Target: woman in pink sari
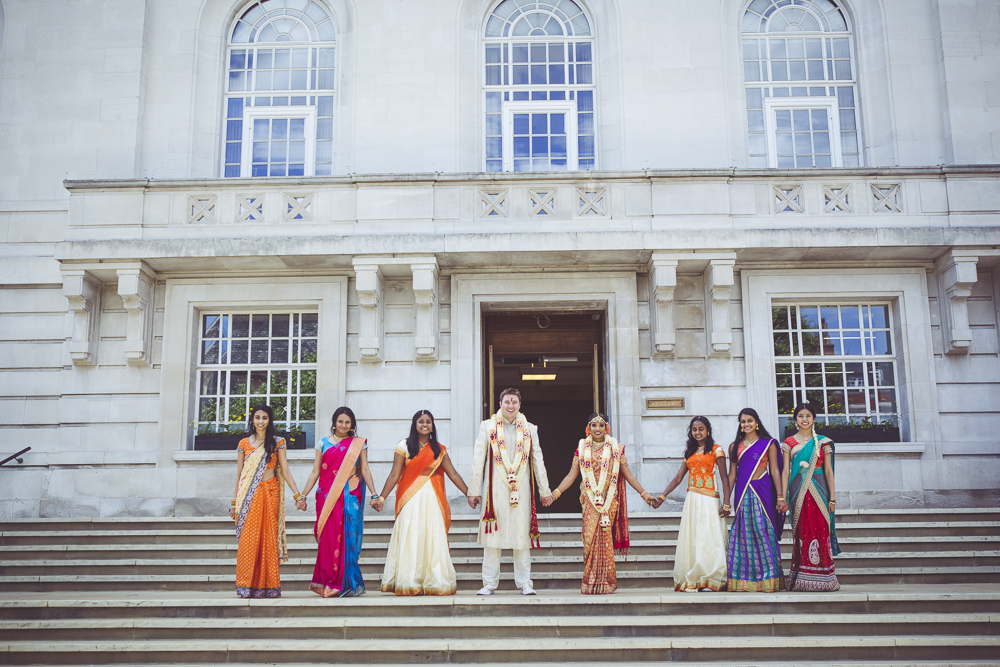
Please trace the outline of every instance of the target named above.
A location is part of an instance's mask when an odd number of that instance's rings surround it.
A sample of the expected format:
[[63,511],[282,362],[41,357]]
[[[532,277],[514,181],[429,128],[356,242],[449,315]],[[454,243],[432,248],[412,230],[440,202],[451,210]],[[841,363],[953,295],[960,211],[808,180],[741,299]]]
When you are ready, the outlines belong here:
[[310,590],[324,597],[351,597],[363,594],[365,589],[359,563],[362,542],[365,487],[374,488],[367,460],[367,441],[355,435],[356,421],[353,411],[346,407],[340,407],[335,411],[332,421],[332,436],[324,438],[316,444],[316,456],[313,469],[306,484],[305,496],[319,480],[316,496],[317,521],[313,531],[319,546]]

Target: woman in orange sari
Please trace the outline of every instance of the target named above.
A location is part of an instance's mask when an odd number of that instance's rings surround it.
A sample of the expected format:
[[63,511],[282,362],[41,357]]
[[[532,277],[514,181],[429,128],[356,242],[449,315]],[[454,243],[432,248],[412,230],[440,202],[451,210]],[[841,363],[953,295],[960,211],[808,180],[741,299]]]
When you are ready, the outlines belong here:
[[271,407],[260,403],[253,408],[247,430],[252,434],[238,443],[237,481],[229,515],[235,520],[238,540],[236,590],[238,596],[248,598],[281,597],[279,564],[288,561],[284,503],[284,482],[293,490],[297,508],[303,512],[306,508],[305,498],[300,495],[288,467],[285,442],[276,436]]
[[628,527],[625,481],[632,486],[647,504],[652,505],[654,498],[641,485],[629,468],[623,446],[610,436],[610,425],[605,415],[597,413],[591,415],[586,431],[587,437],[580,441],[570,471],[551,496],[554,501],[572,486],[578,474],[582,472],[581,503],[583,510],[583,529],[584,569],[581,592],[585,594],[610,594],[617,589],[615,554],[628,554],[630,545]]
[[466,484],[454,468],[444,446],[438,442],[433,415],[428,411],[422,410],[413,415],[409,437],[399,443],[395,451],[393,467],[380,496],[372,501],[373,508],[381,512],[385,498],[397,483],[395,509],[396,519],[388,548],[381,592],[393,592],[397,595],[453,595],[457,589],[457,577],[451,560],[448,539],[451,514],[445,491],[444,474],[448,476],[464,496],[468,493]]

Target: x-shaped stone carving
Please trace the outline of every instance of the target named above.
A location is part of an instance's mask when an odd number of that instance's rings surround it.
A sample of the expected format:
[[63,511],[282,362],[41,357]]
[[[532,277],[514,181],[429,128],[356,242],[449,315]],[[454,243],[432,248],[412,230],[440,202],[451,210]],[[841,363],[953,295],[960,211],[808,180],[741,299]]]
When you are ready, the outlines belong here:
[[823,186],[823,193],[825,202],[824,213],[828,213],[840,211],[849,213],[853,212],[850,202],[851,184],[840,186]]
[[531,201],[531,210],[529,217],[534,216],[555,215],[555,203],[554,199],[555,195],[555,189],[549,191],[541,192],[528,191]]
[[803,209],[800,202],[802,185],[791,185],[789,186],[773,186],[776,207],[775,209],[776,213],[791,212],[803,213]]
[[481,212],[480,217],[488,217],[495,216],[507,218],[506,199],[508,191],[507,189],[493,191],[481,190],[479,191],[481,206]]
[[285,221],[299,220],[306,221],[311,221],[311,206],[313,198],[313,194],[303,195],[297,195],[285,193],[286,206]]
[[256,194],[250,195],[241,195],[237,195],[238,214],[236,222],[253,221],[263,221],[263,210],[264,196]]
[[900,184],[892,184],[882,185],[873,183],[870,185],[873,198],[873,212],[901,212],[901,207],[899,199]]
[[585,190],[577,189],[577,195],[579,199],[580,210],[578,214],[580,217],[589,216],[596,216],[605,217],[607,214],[604,207],[604,201],[606,188],[601,188],[596,190]]
[[217,196],[201,197],[191,195],[189,199],[191,210],[191,214],[187,223],[197,223],[202,222],[215,223],[215,209],[217,200]]

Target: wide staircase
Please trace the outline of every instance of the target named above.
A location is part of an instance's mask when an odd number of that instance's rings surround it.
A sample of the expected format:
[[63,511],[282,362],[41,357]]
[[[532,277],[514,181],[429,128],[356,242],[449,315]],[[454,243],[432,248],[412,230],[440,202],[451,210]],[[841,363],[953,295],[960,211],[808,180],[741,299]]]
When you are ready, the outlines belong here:
[[[476,518],[456,515],[451,528],[451,554],[459,577],[458,596],[401,598],[377,592],[391,529],[392,517],[367,514],[361,566],[370,593],[360,598],[323,600],[307,592],[315,555],[312,522],[306,515],[288,516],[290,561],[281,568],[283,598],[247,601],[234,597],[235,533],[229,518],[34,519],[0,521],[0,664],[180,663],[518,663],[669,662],[789,665],[832,664],[1000,664],[1000,509],[951,509],[943,510],[849,510],[838,512],[838,533],[843,552],[836,560],[841,592],[820,594],[674,593],[670,576],[680,516],[676,513],[646,513],[630,516],[632,554],[618,560],[619,592],[606,596],[581,596],[582,550],[579,515],[541,515],[542,549],[533,551],[532,574],[538,596],[523,597],[513,588],[511,559],[504,559],[500,594],[485,598],[472,595],[480,586],[481,549],[475,544]],[[787,530],[782,546],[787,560],[790,548]]]

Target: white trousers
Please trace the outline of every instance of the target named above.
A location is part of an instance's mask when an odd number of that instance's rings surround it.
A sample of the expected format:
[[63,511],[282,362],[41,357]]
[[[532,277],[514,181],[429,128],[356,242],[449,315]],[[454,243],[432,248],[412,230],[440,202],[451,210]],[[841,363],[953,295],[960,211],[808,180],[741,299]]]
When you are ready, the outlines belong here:
[[[497,548],[484,547],[484,553],[482,569],[482,577],[484,586],[492,591],[497,589],[500,579],[500,571],[501,549]],[[519,590],[527,586],[533,587],[530,575],[531,564],[530,557],[530,549],[513,549],[514,575],[515,583]]]

